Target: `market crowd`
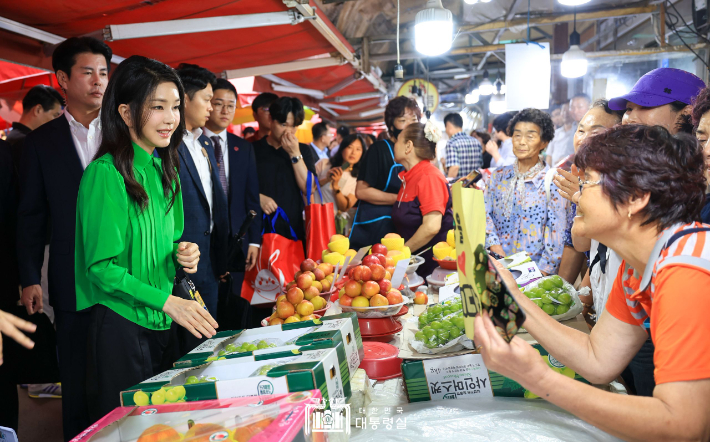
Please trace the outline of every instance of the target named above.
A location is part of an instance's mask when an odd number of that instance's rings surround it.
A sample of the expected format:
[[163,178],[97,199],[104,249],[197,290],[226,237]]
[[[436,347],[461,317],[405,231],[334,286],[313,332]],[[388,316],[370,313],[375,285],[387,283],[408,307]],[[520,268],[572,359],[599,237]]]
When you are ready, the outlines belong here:
[[[706,145],[710,134],[710,91],[696,75],[663,67],[641,77],[629,94],[606,101],[578,95],[548,111],[529,109],[500,115],[492,122],[493,132],[464,133],[462,116],[450,113],[444,120],[448,142],[437,156],[441,132],[431,121],[421,124],[422,113],[415,100],[401,96],[388,101],[384,117],[387,130],[378,138],[332,127],[325,122],[313,124],[311,145],[300,143],[295,133],[304,120],[304,106],[298,98],[262,93],[251,104],[258,127],[244,139],[227,131],[239,102],[235,86],[198,65],[182,64],[176,69],[139,55],[127,58],[109,76],[111,49],[90,36],[65,40],[53,52],[53,67],[64,95],[44,86],[32,87],[23,101],[23,116],[0,146],[0,267],[4,282],[0,300],[0,330],[6,337],[0,350],[0,426],[18,427],[18,384],[27,382],[31,397],[62,397],[64,439],[68,441],[119,404],[119,392],[171,367],[174,360],[220,329],[254,328],[271,309],[255,308],[239,296],[244,276],[258,261],[263,227],[270,223],[276,233],[305,241],[304,200],[310,176],[322,185],[322,203],[333,203],[338,233],[349,236],[354,249],[376,243],[387,233],[400,233],[413,253],[423,252],[426,262],[419,271],[426,276],[437,267],[429,247],[445,239],[453,224],[450,184],[485,170],[486,248],[502,257],[525,250],[544,275],[558,274],[571,283],[592,289],[583,300],[594,325],[590,335],[575,331],[555,321],[516,289],[514,296],[528,316],[524,326],[555,358],[592,382],[601,384],[622,377],[631,395],[615,395],[552,372],[533,348],[518,339],[504,343],[485,314],[476,318],[475,337],[488,367],[521,383],[523,387],[608,432],[626,440],[708,440],[710,436],[710,324],[705,317],[710,304],[710,241],[706,241],[708,226]],[[57,349],[59,380],[33,374],[53,364],[31,358],[34,341]],[[205,304],[174,295],[175,281],[188,274]],[[510,274],[501,269],[510,287],[518,287]],[[39,327],[46,313],[53,325]]]

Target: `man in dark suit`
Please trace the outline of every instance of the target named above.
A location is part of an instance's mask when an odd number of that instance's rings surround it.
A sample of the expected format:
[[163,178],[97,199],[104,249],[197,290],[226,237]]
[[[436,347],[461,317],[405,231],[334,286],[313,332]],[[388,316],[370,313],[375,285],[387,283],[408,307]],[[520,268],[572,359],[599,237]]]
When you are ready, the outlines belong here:
[[[210,117],[213,88],[216,78],[211,72],[198,66],[189,64],[181,64],[177,70],[185,89],[185,112],[186,132],[179,148],[180,164],[180,178],[185,216],[185,227],[181,240],[198,244],[201,253],[198,271],[191,278],[202,297],[211,315],[217,318],[218,287],[220,279],[226,272],[226,250],[229,228],[226,196],[222,186],[212,143],[202,132],[202,128]],[[181,351],[193,349],[182,346]],[[195,342],[189,342],[188,347]]]
[[[261,240],[261,219],[259,199],[258,181],[254,151],[252,144],[226,130],[234,118],[238,97],[236,89],[230,82],[224,79],[217,79],[211,103],[213,110],[204,128],[204,134],[208,136],[214,145],[220,183],[228,199],[230,230],[230,237],[237,234],[250,210],[256,211],[257,216],[252,222],[242,243],[242,250],[246,259],[245,270],[253,268],[257,261]],[[218,312],[220,316],[217,320],[225,330],[243,328],[247,326],[245,316],[248,311],[247,301],[243,300],[240,296],[244,272],[231,273],[231,285],[228,277],[224,287],[220,291]]]
[[65,441],[71,439],[90,425],[86,400],[86,351],[89,311],[76,312],[74,265],[76,205],[79,186],[84,169],[93,158],[99,147],[101,136],[99,115],[103,96],[108,80],[108,74],[112,52],[103,42],[87,37],[65,39],[53,52],[53,65],[58,81],[66,96],[65,116],[49,121],[26,136],[20,164],[20,191],[17,248],[23,304],[30,314],[43,311],[42,290],[40,284],[47,228],[47,224],[51,221],[51,233],[48,278],[49,302],[54,309],[62,393],[63,428]]
[[60,93],[55,89],[49,86],[41,85],[37,85],[30,89],[22,100],[23,111],[20,120],[12,123],[12,130],[8,135],[6,140],[12,147],[13,160],[17,173],[19,170],[19,163],[22,149],[26,135],[40,126],[60,116],[62,112],[62,108],[64,101]]

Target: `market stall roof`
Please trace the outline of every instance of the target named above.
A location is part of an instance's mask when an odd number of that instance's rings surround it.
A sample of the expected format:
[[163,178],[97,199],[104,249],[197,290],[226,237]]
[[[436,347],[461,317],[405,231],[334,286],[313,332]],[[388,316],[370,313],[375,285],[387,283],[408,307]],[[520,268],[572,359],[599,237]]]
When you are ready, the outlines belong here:
[[[363,92],[385,91],[384,84],[371,72],[365,73],[361,71],[352,47],[337,29],[319,9],[310,7],[307,0],[292,1],[272,0],[201,1],[176,0],[169,2],[132,0],[97,2],[86,0],[75,0],[70,4],[45,0],[29,0],[5,5],[0,18],[0,58],[44,69],[51,69],[51,53],[54,45],[71,36],[91,35],[100,38],[106,37],[116,56],[142,55],[160,60],[175,67],[182,62],[198,64],[231,79],[251,68],[252,75],[277,73],[280,78],[296,87],[331,93],[322,97],[305,94],[308,104],[315,106],[328,95],[356,94]],[[259,81],[260,91],[273,89],[269,81]],[[147,26],[126,27],[120,25],[141,24],[149,21],[154,22]],[[272,66],[286,64],[278,70]],[[365,79],[353,81],[356,75]],[[284,91],[292,95],[301,92]],[[222,30],[212,30],[223,25]],[[275,20],[282,24],[272,25]]]

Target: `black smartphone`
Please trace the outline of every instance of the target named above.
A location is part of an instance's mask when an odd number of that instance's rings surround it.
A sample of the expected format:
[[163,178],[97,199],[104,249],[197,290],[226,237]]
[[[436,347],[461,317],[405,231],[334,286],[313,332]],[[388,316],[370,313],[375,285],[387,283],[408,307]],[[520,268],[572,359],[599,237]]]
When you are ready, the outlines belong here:
[[346,161],[345,160],[341,166],[341,169],[344,171],[348,169],[350,167],[350,163]]
[[477,182],[481,180],[483,176],[477,171],[475,170],[471,172],[463,179],[462,184],[463,187],[466,188],[474,186]]
[[486,310],[494,324],[497,331],[506,342],[510,342],[526,320],[526,315],[515,300],[510,289],[500,275],[493,261],[489,257],[483,245],[479,244],[475,251],[475,288],[481,302],[475,304]]

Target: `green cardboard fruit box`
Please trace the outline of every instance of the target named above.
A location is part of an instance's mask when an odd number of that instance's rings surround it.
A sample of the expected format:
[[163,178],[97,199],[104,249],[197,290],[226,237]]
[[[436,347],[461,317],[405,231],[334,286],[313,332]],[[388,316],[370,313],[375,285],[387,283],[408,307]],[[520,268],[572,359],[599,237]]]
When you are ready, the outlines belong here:
[[[481,356],[477,354],[467,354],[465,355],[415,361],[407,361],[402,364],[402,372],[409,401],[414,402],[444,399],[455,399],[496,396],[503,397],[516,397],[537,398],[532,393],[526,390],[517,382],[487,369]],[[589,382],[569,368],[563,365],[539,345],[533,345],[550,367],[563,374],[585,383]]]
[[[351,377],[359,366],[364,356],[364,352],[359,324],[355,313],[343,313],[338,315],[329,316],[314,320],[244,330],[220,332],[197,347],[179,360],[173,364],[175,368],[183,368],[196,367],[215,360],[224,359],[246,358],[256,361],[275,359],[292,355],[293,351],[305,345],[309,345],[318,341],[330,342],[333,347],[338,343],[342,341],[346,354]],[[225,349],[230,344],[238,346],[245,342],[265,341],[277,347],[219,356],[219,352]]]
[[[331,401],[335,399],[347,401],[351,395],[349,371],[343,344],[339,341],[333,349],[328,342],[316,342],[310,345],[302,346],[299,353],[267,361],[258,361],[251,358],[237,358],[214,361],[197,367],[172,369],[155,376],[121,393],[121,406],[136,406],[137,392],[143,392],[144,403],[149,396],[155,406],[163,402],[154,403],[153,393],[162,389],[166,393],[171,389],[180,386],[181,396],[177,402],[246,397],[268,395],[319,389],[324,399]],[[185,383],[190,376],[216,379],[211,382]]]

